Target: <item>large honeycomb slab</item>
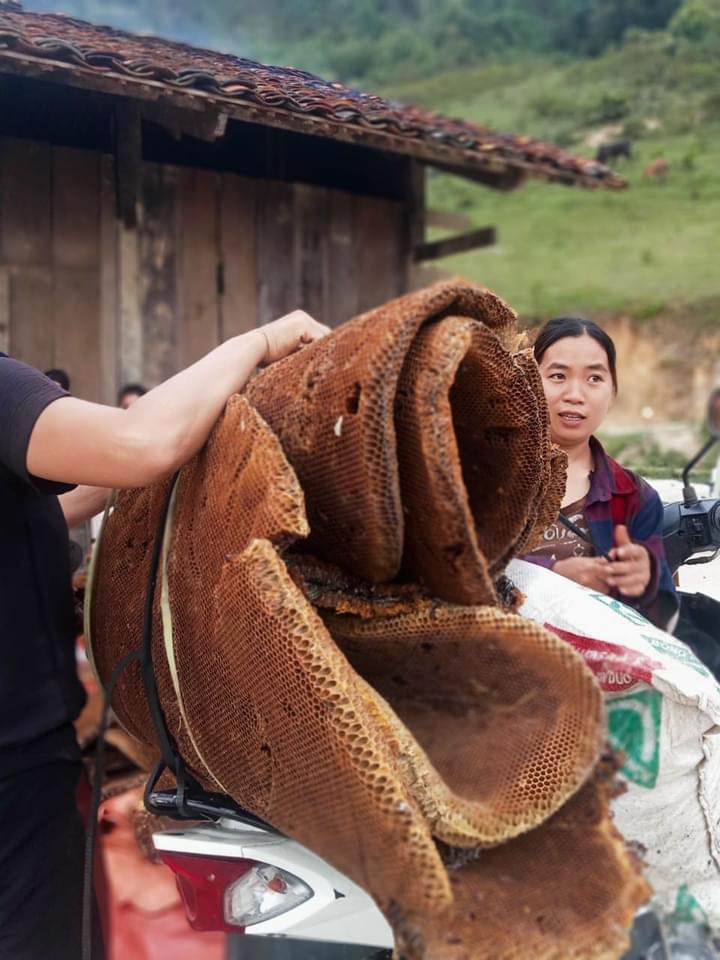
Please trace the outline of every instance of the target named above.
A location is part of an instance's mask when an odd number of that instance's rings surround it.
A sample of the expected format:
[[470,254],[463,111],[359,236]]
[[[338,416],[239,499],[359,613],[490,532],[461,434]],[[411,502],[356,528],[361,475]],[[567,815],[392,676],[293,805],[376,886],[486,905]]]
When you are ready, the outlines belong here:
[[[405,525],[396,446],[395,400],[402,369],[414,339],[423,326],[448,316],[466,317],[483,324],[502,338],[513,334],[516,314],[491,290],[449,281],[397,299],[349,321],[328,336],[263,371],[246,387],[246,395],[278,436],[304,490],[311,530],[307,546],[313,553],[373,582],[395,579],[402,563]],[[541,470],[537,459],[531,469]]]
[[[565,481],[565,456],[550,443],[546,404],[537,368],[528,352],[516,354],[515,313],[490,291],[452,280],[388,303],[258,374],[242,396],[232,397],[205,446],[172,481],[118,494],[96,552],[89,593],[90,646],[100,680],[106,683],[119,660],[140,645],[152,547],[160,536],[162,548],[152,620],[152,657],[162,710],[175,747],[202,786],[224,792],[337,866],[370,892],[393,926],[399,955],[410,960],[551,960],[620,957],[634,910],[648,892],[607,811],[612,772],[599,758],[605,728],[600,692],[577,653],[544,629],[500,609],[498,580],[509,558],[533,543],[558,512]],[[117,686],[112,705],[128,732],[150,746],[156,741],[139,669],[133,664]]]

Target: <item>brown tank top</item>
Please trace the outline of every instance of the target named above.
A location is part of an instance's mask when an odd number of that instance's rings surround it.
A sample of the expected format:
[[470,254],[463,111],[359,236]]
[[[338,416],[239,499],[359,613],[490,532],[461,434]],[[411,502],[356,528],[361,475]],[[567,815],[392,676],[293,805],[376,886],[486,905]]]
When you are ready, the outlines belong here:
[[[586,556],[594,556],[595,552],[591,544],[581,538],[565,526],[558,518],[544,530],[542,542],[532,553],[536,555],[546,556],[555,561]],[[583,498],[563,508],[562,513],[585,533],[589,536],[589,528],[584,513],[586,497]]]

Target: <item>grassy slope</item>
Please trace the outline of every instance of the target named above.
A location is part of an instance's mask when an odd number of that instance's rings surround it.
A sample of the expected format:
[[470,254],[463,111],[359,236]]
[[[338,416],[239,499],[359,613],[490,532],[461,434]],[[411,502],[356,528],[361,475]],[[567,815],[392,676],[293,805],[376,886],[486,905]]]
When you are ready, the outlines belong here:
[[[603,92],[625,97],[637,126],[645,118],[661,125],[635,141],[634,160],[619,162],[618,169],[630,183],[628,191],[589,191],[535,182],[506,195],[447,176],[431,175],[429,181],[430,206],[464,211],[475,225],[494,224],[499,227],[499,242],[495,247],[446,259],[438,265],[495,288],[524,315],[545,316],[562,311],[627,310],[642,319],[670,306],[685,314],[687,304],[700,323],[720,320],[720,176],[720,122],[704,122],[699,105],[708,90],[704,82],[693,86],[684,72],[680,84],[658,77],[658,52],[619,50],[597,60],[558,64],[537,60],[448,73],[391,91],[394,96],[495,127],[557,140],[578,152],[592,153],[583,138],[603,123],[585,121]],[[657,184],[642,177],[642,166],[659,154],[672,163],[667,183]]]

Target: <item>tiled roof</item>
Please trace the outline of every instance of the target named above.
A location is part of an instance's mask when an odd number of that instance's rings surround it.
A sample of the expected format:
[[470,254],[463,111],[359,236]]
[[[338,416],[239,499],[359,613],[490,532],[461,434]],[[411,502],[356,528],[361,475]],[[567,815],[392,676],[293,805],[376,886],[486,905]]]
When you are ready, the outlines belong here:
[[98,89],[124,96],[183,103],[193,99],[192,107],[216,108],[234,117],[365,144],[416,157],[428,163],[451,168],[464,175],[502,179],[524,174],[588,186],[622,187],[625,183],[610,168],[530,137],[500,133],[481,126],[387,100],[296,69],[263,65],[257,62],[159,38],[133,34],[60,15],[26,11],[12,0],[0,0],[0,72],[29,74],[58,82]]

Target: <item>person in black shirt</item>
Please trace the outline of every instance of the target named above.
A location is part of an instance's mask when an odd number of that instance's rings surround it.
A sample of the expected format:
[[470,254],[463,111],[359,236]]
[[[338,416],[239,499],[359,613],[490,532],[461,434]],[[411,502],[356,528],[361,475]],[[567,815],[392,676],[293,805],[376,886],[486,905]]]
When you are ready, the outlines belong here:
[[85,700],[75,669],[74,629],[67,528],[99,512],[110,488],[142,486],[173,472],[202,446],[229,396],[241,389],[257,364],[273,362],[328,331],[301,310],[228,341],[190,367],[141,397],[127,411],[90,403],[69,396],[60,386],[30,367],[0,353],[0,645],[2,660],[0,668],[0,960],[78,960],[80,951],[83,827],[73,799],[80,774],[80,759],[72,725]]
[[65,391],[70,392],[70,380],[66,371],[60,368],[53,368],[45,371],[45,376],[60,385]]

